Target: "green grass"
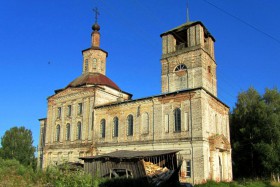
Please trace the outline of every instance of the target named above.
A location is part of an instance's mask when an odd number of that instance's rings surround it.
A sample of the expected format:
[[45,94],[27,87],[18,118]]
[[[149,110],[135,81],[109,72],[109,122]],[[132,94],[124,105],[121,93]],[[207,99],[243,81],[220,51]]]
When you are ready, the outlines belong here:
[[245,179],[247,180],[242,180],[229,183],[222,182],[218,183],[217,182],[209,181],[205,184],[195,185],[195,187],[280,187],[280,183],[273,182],[267,181],[257,180],[253,180]]
[[[22,165],[16,160],[5,160],[0,157],[0,187],[121,187],[125,186],[130,187],[153,187],[143,180],[139,179],[123,179],[125,178],[116,179],[96,178],[84,173],[82,170],[77,170],[73,171],[65,164],[64,168],[52,167],[49,168],[44,171],[34,171],[31,166],[27,167]],[[258,180],[242,180],[234,182],[226,183],[222,182],[218,183],[212,181],[208,181],[206,184],[196,185],[194,187],[280,187],[280,183]]]

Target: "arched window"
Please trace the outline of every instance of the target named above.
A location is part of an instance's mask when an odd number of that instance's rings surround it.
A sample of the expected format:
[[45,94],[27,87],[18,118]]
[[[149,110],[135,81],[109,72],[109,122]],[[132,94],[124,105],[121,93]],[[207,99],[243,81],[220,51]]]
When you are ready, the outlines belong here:
[[143,113],[142,116],[141,123],[142,121],[141,127],[142,125],[142,134],[148,134],[149,132],[149,117],[148,113]]
[[70,139],[70,125],[71,124],[67,123],[66,128],[66,140],[69,141]]
[[67,116],[70,117],[72,113],[72,107],[73,106],[69,105],[67,106],[68,110]]
[[188,69],[187,68],[185,64],[178,64],[180,65],[176,66],[175,71],[176,72],[180,71],[184,71]]
[[59,142],[60,140],[60,127],[59,123],[56,127],[56,141]]
[[93,69],[96,69],[97,61],[97,59],[95,57],[93,60]]
[[82,115],[83,111],[83,103],[78,103],[78,115]]
[[113,120],[113,124],[114,122],[113,127],[113,137],[118,137],[118,124],[119,122],[118,117],[115,117]]
[[174,123],[175,127],[175,132],[181,132],[181,110],[178,108],[177,107],[174,111],[174,119],[175,125]]
[[82,126],[81,122],[78,122],[77,127],[77,140],[81,140],[82,136]]
[[100,123],[100,126],[101,138],[105,138],[106,122],[105,119],[102,119]]
[[127,125],[128,123],[127,130],[127,135],[129,136],[133,136],[133,116],[131,115],[129,115],[127,119]]

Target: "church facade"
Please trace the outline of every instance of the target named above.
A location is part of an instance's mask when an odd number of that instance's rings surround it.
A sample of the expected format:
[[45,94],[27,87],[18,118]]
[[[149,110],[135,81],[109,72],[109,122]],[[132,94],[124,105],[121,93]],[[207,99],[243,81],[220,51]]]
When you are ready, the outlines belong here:
[[229,122],[229,107],[217,98],[216,64],[214,53],[214,45],[215,39],[201,22],[188,22],[161,34],[162,41],[161,72],[161,86],[162,94],[133,100],[131,94],[121,90],[115,83],[106,76],[106,58],[108,53],[100,47],[100,26],[96,23],[92,26],[91,47],[82,51],[83,57],[83,71],[81,75],[62,89],[56,90],[54,95],[48,97],[47,118],[40,119],[40,135],[38,157],[38,167],[42,168],[65,162],[83,162],[78,157],[93,156],[120,150],[180,150],[178,156],[183,159],[180,175],[180,180],[192,183],[200,183],[207,180],[226,181],[232,181],[232,167]]

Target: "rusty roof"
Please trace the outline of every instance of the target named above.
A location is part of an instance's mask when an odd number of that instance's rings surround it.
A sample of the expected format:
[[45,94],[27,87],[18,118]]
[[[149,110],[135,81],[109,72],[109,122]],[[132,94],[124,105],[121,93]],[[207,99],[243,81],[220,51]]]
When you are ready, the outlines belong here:
[[71,87],[78,87],[86,85],[103,85],[108,86],[114,89],[119,90],[121,89],[110,79],[106,76],[100,73],[86,73],[84,74],[83,74],[71,82],[66,88]]
[[195,21],[193,22],[187,22],[179,26],[165,32],[160,35],[161,37],[167,34],[171,34],[169,33],[173,34],[179,31],[186,29],[195,25],[200,24],[204,29],[205,34],[206,34],[213,39],[214,43],[215,41],[215,39],[207,29],[201,21]]
[[120,150],[101,155],[92,156],[88,157],[82,157],[79,159],[88,160],[92,160],[105,158],[129,159],[139,159],[147,157],[152,157],[166,155],[170,154],[174,154],[180,151],[181,150],[161,150],[143,151],[137,151],[123,150]]

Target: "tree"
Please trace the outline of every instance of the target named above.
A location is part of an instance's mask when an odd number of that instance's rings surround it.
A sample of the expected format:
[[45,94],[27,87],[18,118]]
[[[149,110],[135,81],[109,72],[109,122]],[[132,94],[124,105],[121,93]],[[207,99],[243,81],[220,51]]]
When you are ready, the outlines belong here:
[[234,167],[234,175],[237,177],[267,177],[271,175],[275,178],[275,174],[278,175],[280,171],[279,169],[280,163],[280,92],[276,89],[266,89],[265,93],[262,97],[254,88],[249,88],[248,90],[239,94],[237,103],[231,114],[230,124],[231,130],[232,148]]
[[26,129],[23,127],[14,127],[9,130],[5,132],[5,133],[1,139],[1,143],[2,147],[1,149],[0,156],[5,159],[15,159],[19,161],[22,164],[27,166],[30,165],[34,167],[35,157],[34,155],[35,151],[35,147],[32,145],[33,141],[32,133],[30,130]]

